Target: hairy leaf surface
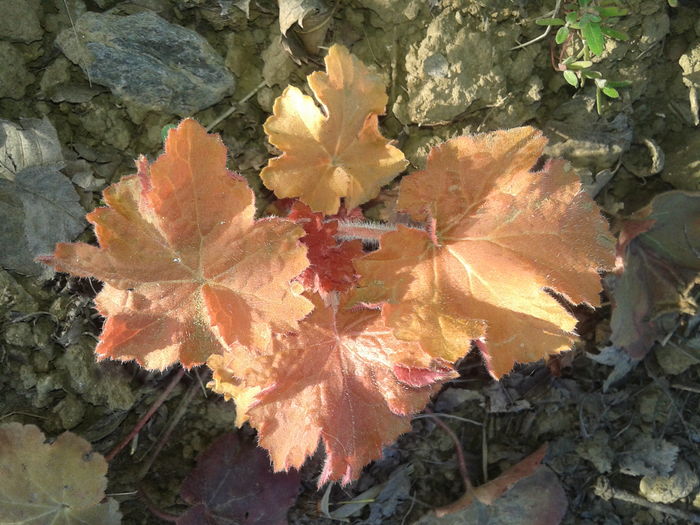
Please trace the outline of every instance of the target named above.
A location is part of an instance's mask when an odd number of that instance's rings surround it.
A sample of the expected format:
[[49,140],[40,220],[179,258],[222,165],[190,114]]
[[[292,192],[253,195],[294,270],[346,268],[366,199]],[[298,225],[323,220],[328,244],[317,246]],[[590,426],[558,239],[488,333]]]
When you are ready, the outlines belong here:
[[516,362],[535,361],[547,355],[569,348],[574,338],[575,318],[547,290],[556,291],[574,303],[598,304],[601,286],[598,270],[613,265],[613,243],[606,224],[591,198],[583,192],[577,177],[565,168],[563,161],[549,161],[541,172],[531,172],[546,143],[540,132],[528,127],[453,139],[431,150],[426,169],[402,179],[398,207],[426,225],[424,231],[403,227],[382,237],[379,250],[355,261],[362,280],[354,302],[381,303],[384,317],[399,339],[419,342],[429,354],[454,362],[468,351],[471,340],[477,339],[490,372],[497,378],[509,371]]
[[290,85],[275,102],[272,115],[264,125],[269,141],[284,153],[280,156],[271,160],[261,173],[264,184],[280,198],[297,197],[315,211],[333,215],[339,210],[341,196],[345,198],[345,208],[351,209],[376,196],[380,188],[404,169],[407,163],[402,152],[389,144],[379,131],[377,116],[383,113],[388,99],[381,79],[342,46],[333,45],[325,60],[327,73],[316,72],[308,76],[308,83],[323,111],[316,104],[313,99]]
[[93,224],[100,247],[79,243],[57,245],[54,256],[42,259],[57,269],[83,277],[94,276],[106,283],[96,299],[98,309],[107,319],[96,351],[98,355],[123,360],[133,359],[149,369],[161,369],[180,361],[186,368],[202,363],[211,355],[234,343],[256,348],[267,346],[272,330],[295,330],[297,321],[311,310],[312,304],[299,294],[301,287],[289,282],[308,266],[304,247],[298,242],[304,231],[289,221],[275,218],[254,221],[254,196],[244,180],[226,169],[226,148],[218,137],[210,135],[195,120],[187,119],[169,133],[163,154],[151,165],[144,159],[140,160],[138,174],[124,178],[104,191],[104,199],[108,206],[96,209],[86,217]]
[[[258,429],[260,445],[268,449],[276,470],[300,467],[308,456],[314,454],[321,439],[326,451],[326,459],[319,485],[331,480],[341,480],[344,484],[358,477],[364,465],[380,456],[382,447],[410,429],[410,415],[422,410],[439,381],[455,375],[451,368],[430,358],[416,343],[397,340],[384,323],[378,310],[347,310],[342,303],[339,307],[325,306],[317,299],[314,312],[300,323],[298,333],[277,336],[273,341],[273,353],[277,360],[269,369],[258,372],[268,378],[270,386],[257,395],[257,401],[248,411],[251,424]],[[398,363],[430,370],[436,374],[422,386],[411,386],[398,380],[393,367]]]

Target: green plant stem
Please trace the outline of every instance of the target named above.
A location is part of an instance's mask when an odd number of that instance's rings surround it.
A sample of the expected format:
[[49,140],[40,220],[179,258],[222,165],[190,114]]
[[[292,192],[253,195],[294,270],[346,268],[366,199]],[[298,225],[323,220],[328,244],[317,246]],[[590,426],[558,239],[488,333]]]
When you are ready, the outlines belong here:
[[[524,48],[545,38],[546,38],[551,30],[551,26],[548,25],[543,33],[537,37],[534,38],[529,41],[517,45],[509,49],[509,51],[520,49]],[[558,14],[562,4],[562,0],[557,0],[555,7],[548,17],[556,17]]]

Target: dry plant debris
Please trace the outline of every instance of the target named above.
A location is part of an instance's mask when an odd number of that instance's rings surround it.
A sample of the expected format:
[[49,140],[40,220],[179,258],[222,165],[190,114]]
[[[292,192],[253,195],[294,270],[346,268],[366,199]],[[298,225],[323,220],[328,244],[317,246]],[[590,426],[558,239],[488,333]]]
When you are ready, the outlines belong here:
[[117,525],[122,522],[116,499],[105,498],[107,463],[101,455],[92,451],[91,444],[71,432],[62,433],[53,443],[47,443],[44,435],[37,426],[10,423],[0,426],[0,519],[1,523],[73,525],[87,524]]

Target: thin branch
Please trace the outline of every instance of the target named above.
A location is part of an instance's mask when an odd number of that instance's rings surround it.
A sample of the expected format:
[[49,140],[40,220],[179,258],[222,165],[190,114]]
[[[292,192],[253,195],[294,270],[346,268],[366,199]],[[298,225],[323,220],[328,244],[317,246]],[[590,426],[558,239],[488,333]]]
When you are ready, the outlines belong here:
[[157,443],[154,450],[139,471],[138,478],[141,479],[147,474],[155,460],[158,456],[187,410],[192,399],[199,389],[199,382],[193,380],[188,389],[182,398],[175,412],[168,423]]
[[218,117],[211,123],[207,126],[206,131],[210,132],[221,122],[227,118],[239,107],[246,102],[251,98],[267,83],[264,79],[252,90],[241,99],[238,102],[234,102],[229,109]]
[[433,421],[447,433],[454,443],[457,457],[459,470],[465,487],[465,492],[469,492],[473,491],[473,486],[469,478],[463,451],[460,441],[452,429],[443,422],[428,408],[426,408],[427,415],[432,417]]
[[[539,41],[547,37],[553,26],[548,25],[543,33],[537,37],[531,40],[513,47],[509,49],[510,51],[514,50],[521,49]],[[550,12],[547,16],[541,18],[556,17],[561,7],[562,0],[557,0],[554,10]]]
[[681,519],[685,523],[700,523],[700,515],[688,512],[670,505],[659,503],[653,503],[637,495],[612,486],[609,479],[601,476],[597,481],[594,490],[597,495],[605,500],[614,499],[635,504],[642,507]]
[[180,381],[185,373],[184,368],[180,368],[173,378],[170,383],[159,397],[142,417],[128,435],[111,451],[105,456],[105,460],[109,463],[122,449],[126,447],[129,443],[139,432],[151,418],[153,415],[167,399],[170,394]]

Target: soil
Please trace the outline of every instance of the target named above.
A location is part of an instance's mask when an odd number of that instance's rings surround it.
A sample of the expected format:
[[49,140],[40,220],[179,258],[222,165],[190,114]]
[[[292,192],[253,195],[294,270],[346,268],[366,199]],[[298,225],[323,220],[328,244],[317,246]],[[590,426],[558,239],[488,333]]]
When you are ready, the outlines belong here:
[[[428,149],[441,140],[463,134],[533,124],[550,138],[549,154],[569,159],[589,186],[598,182],[597,199],[615,231],[621,219],[648,203],[653,196],[670,189],[700,190],[697,78],[700,70],[700,9],[695,1],[671,9],[664,0],[624,0],[630,12],[615,26],[631,35],[627,42],[609,41],[597,67],[608,78],[632,81],[597,114],[592,82],[576,91],[551,66],[551,36],[516,50],[512,49],[544,32],[534,21],[554,8],[554,0],[339,0],[323,43],[341,43],[384,76],[389,94],[388,114],[380,121],[385,136],[395,138],[414,168],[423,166]],[[600,358],[600,352],[609,345],[611,304],[607,301],[600,309],[579,308],[581,342],[571,351],[549,362],[523,365],[496,384],[486,373],[477,355],[471,354],[458,365],[461,375],[436,396],[432,408],[459,437],[474,484],[491,479],[548,441],[546,464],[557,475],[569,501],[564,523],[686,523],[700,516],[700,414],[700,347],[695,330],[698,318],[688,314],[671,318],[667,337],[620,379],[610,375],[622,357]],[[240,7],[248,3],[211,0],[31,0],[17,17],[26,23],[25,34],[0,36],[0,118],[18,123],[23,117],[48,118],[57,130],[70,176],[87,168],[98,183],[75,187],[86,210],[99,206],[103,187],[134,171],[134,159],[142,153],[154,158],[162,147],[161,128],[179,121],[179,116],[143,108],[94,83],[55,46],[56,38],[87,11],[133,14],[147,9],[206,38],[236,79],[235,90],[216,104],[192,115],[205,126],[235,107],[216,127],[230,151],[230,166],[248,179],[262,206],[272,201],[257,176],[271,154],[261,127],[287,83],[303,87],[305,77],[322,63],[293,42],[281,42],[276,1],[250,2],[248,16]],[[91,303],[100,283],[57,275],[47,279],[0,270],[0,420],[36,424],[50,437],[70,429],[107,455],[166,388],[176,371],[148,372],[131,363],[95,362],[94,349],[102,321]],[[118,500],[125,524],[164,524],[154,509],[178,515],[187,507],[179,496],[180,485],[200,454],[217,436],[234,427],[235,407],[206,389],[206,370],[192,369],[130,445],[110,463],[108,494]],[[463,492],[453,441],[431,418],[418,416],[411,431],[385,450],[384,458],[368,466],[356,484],[330,488],[331,511],[409,466],[409,483],[391,504],[366,504],[348,519],[352,523],[410,524],[434,508],[457,500]],[[321,459],[319,453],[302,470],[303,490],[289,514],[290,524],[334,523],[322,513],[322,492],[315,485]],[[152,452],[169,420],[179,409],[186,412],[157,456]],[[602,497],[611,493],[595,489],[603,481],[638,498],[633,501]],[[665,153],[664,169],[654,169],[657,149]],[[94,240],[88,230],[79,239]]]

